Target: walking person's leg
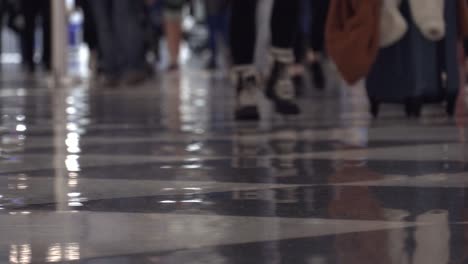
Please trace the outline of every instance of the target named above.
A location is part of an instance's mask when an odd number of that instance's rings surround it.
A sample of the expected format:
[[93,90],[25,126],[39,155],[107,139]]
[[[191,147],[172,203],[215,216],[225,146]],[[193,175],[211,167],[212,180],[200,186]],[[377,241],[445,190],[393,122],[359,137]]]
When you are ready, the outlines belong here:
[[51,0],[35,0],[40,2],[40,11],[42,19],[42,28],[43,32],[42,37],[43,35],[42,44],[42,63],[47,71],[51,71],[51,59],[52,61],[51,54]]
[[310,46],[309,50],[307,54],[307,64],[313,78],[314,83],[316,88],[321,89],[325,88],[326,82],[321,63],[323,57],[325,52],[325,29],[329,5],[329,0],[323,0],[319,1],[312,1],[310,4],[311,16],[310,33],[309,40]]
[[300,0],[301,4],[300,12],[298,16],[297,23],[296,34],[294,44],[294,57],[295,61],[290,70],[291,74],[296,90],[296,96],[302,96],[305,84],[305,68],[304,63],[306,55],[307,49],[307,38],[308,26],[310,18],[309,8],[310,2],[309,0]]
[[237,120],[257,120],[260,118],[258,108],[259,76],[258,72],[254,65],[254,57],[257,33],[256,26],[257,0],[234,0],[231,4],[231,18],[229,32],[229,37],[231,56],[233,66],[232,70],[234,83],[237,94],[237,98],[235,116]]
[[205,0],[206,21],[208,25],[208,47],[211,53],[206,66],[207,70],[215,70],[218,66],[218,58],[220,54],[221,49],[220,40],[224,41],[224,44],[226,44],[227,39],[228,7],[227,0]]
[[116,38],[120,46],[122,55],[121,69],[125,77],[125,81],[129,84],[137,84],[145,79],[145,61],[144,38],[144,30],[143,25],[139,21],[139,16],[143,11],[143,6],[136,1],[132,0],[112,0],[114,5],[113,12],[113,25],[115,29]]
[[296,93],[298,96],[301,94],[304,87],[304,79],[305,69],[304,64],[305,53],[306,55],[305,33],[302,28],[300,23],[297,29],[297,34],[295,40],[293,49],[294,51],[294,63],[291,65],[290,70],[291,76],[293,80],[296,89]]
[[120,75],[119,63],[121,52],[119,52],[119,44],[114,31],[112,12],[114,0],[95,0],[90,2],[95,17],[99,49],[101,53],[101,57],[100,57],[102,69],[105,79],[105,85],[109,86],[113,86],[117,84],[119,73]]
[[257,32],[256,27],[256,18],[257,0],[251,0],[247,1],[241,0],[232,0],[230,28],[230,44],[233,63],[234,67],[243,66],[252,66],[254,61],[254,56]]
[[3,50],[3,40],[2,36],[4,24],[3,26],[4,17],[4,14],[7,12],[6,7],[6,0],[0,0],[0,55],[2,54]]
[[218,46],[217,40],[218,36],[217,37],[218,29],[217,31],[219,21],[216,14],[208,14],[207,16],[208,34],[208,45],[210,52],[211,53],[207,63],[206,68],[209,70],[213,70],[217,68],[217,64]]
[[90,51],[89,67],[92,73],[92,74],[96,74],[98,70],[98,44],[96,26],[94,15],[91,8],[91,0],[82,0],[77,2],[82,9],[84,17],[83,32],[84,41],[87,45]]
[[170,59],[168,70],[171,71],[177,71],[179,68],[179,59],[180,47],[182,40],[182,12],[184,6],[182,1],[178,0],[166,0],[164,8],[164,24],[165,32],[167,43]]
[[271,20],[272,40],[272,48],[281,51],[287,52],[291,52],[294,42],[296,34],[297,22],[298,16],[300,9],[300,0],[275,0],[274,3],[272,16]]
[[310,30],[310,49],[315,52],[319,53],[323,53],[325,50],[325,29],[328,11],[329,5],[329,0],[325,0],[321,1],[312,1],[310,4],[311,19]]
[[278,113],[286,115],[296,115],[301,112],[297,103],[296,92],[292,79],[289,72],[289,68],[294,62],[294,54],[293,49],[295,38],[297,31],[297,21],[300,8],[300,0],[275,0],[273,8],[273,12],[271,20],[272,42],[271,54],[273,61],[273,66],[267,84],[266,96],[272,100]]
[[33,1],[23,0],[21,6],[25,21],[24,29],[22,33],[23,61],[27,71],[31,72],[35,72],[35,63],[34,59],[35,47],[35,37],[36,21],[39,9],[38,1]]
[[218,51],[217,40],[217,16],[219,15],[218,4],[217,4],[219,0],[204,0],[204,4],[206,16],[206,20],[208,32],[208,48],[210,52],[210,56],[205,67],[208,70],[212,70],[216,69],[217,65],[217,55]]

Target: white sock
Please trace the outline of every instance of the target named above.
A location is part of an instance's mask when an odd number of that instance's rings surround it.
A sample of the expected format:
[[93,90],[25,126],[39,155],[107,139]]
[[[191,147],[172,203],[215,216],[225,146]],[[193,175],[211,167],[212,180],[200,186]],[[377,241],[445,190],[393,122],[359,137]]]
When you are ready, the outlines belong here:
[[294,53],[292,49],[276,48],[271,48],[271,55],[274,60],[283,63],[288,64],[292,64],[294,61]]
[[445,28],[444,11],[445,7],[444,0],[409,0],[412,14],[415,22],[419,29],[426,38],[433,41],[437,41],[442,39],[445,35]]
[[399,7],[402,0],[383,0],[381,13],[380,28],[380,47],[388,47],[396,43],[403,38],[408,29],[408,25],[406,21],[400,12]]

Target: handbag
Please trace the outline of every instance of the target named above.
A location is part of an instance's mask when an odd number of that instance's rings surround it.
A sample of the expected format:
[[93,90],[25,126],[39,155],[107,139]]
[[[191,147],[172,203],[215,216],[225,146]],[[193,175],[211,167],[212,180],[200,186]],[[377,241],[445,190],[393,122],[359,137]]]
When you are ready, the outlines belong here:
[[351,85],[363,78],[368,74],[376,58],[379,48],[379,36],[380,32],[379,28],[380,22],[381,0],[332,0],[328,15],[326,27],[326,46],[329,55],[336,65],[344,80]]

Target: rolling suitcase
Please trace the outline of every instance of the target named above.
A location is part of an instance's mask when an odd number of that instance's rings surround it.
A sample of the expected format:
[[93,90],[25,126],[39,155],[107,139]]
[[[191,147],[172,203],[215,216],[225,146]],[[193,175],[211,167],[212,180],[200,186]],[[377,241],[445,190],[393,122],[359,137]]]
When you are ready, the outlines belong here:
[[417,27],[412,17],[408,0],[403,0],[401,7],[401,12],[408,24],[408,31],[400,42],[387,48],[381,49],[369,75],[366,81],[366,85],[371,107],[371,112],[374,117],[378,116],[380,103],[395,103],[405,105],[405,111],[408,117],[419,117],[424,103],[434,103],[448,100],[447,112],[452,115],[459,88],[458,82],[457,43],[456,10],[455,1],[446,1],[446,13],[452,15],[446,15],[447,25],[446,37],[440,42],[431,41],[425,38]]

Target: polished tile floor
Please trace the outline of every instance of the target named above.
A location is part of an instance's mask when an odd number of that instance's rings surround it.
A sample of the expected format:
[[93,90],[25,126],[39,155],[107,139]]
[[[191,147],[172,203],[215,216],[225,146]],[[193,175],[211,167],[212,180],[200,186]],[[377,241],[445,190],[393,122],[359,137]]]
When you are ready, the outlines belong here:
[[468,263],[468,117],[465,98],[461,98],[456,119],[445,118],[442,105],[428,106],[420,120],[407,120],[399,106],[385,106],[381,119],[370,120],[365,94],[361,87],[348,88],[333,80],[325,93],[307,89],[301,102],[305,113],[297,118],[283,118],[272,113],[267,101],[262,101],[263,120],[258,123],[236,123],[232,116],[234,101],[233,92],[222,77],[188,69],[179,76],[164,75],[140,87],[123,87],[113,90],[102,89],[93,84],[83,83],[60,89],[48,88],[43,77],[25,78],[14,71],[3,73],[0,97],[0,263],[173,264],[239,264],[243,263],[340,264],[431,264]]

